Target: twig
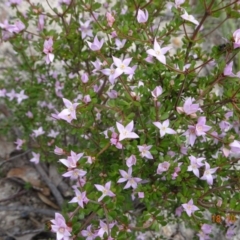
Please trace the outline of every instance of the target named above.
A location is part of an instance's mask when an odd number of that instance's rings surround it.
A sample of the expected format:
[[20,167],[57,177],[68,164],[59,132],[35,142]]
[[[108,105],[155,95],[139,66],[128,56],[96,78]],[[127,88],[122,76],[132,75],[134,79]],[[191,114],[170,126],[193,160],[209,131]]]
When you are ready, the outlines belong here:
[[32,207],[24,206],[14,206],[8,207],[10,206],[4,206],[0,205],[0,211],[16,211],[20,212],[25,211],[23,212],[28,212],[32,213],[31,212],[40,214],[45,215],[50,217],[54,217],[55,215],[55,210],[49,209],[41,209]]
[[61,208],[61,205],[62,207],[64,201],[62,196],[56,187],[51,181],[43,169],[41,165],[42,164],[36,164],[35,166],[37,170],[40,174],[47,185],[51,190],[51,191],[55,198],[59,207]]

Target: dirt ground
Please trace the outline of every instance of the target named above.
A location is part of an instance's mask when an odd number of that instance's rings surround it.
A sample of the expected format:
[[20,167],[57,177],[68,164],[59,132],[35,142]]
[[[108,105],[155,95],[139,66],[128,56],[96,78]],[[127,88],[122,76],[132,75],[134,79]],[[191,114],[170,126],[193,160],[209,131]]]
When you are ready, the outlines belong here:
[[0,140],[0,240],[22,240],[55,239],[55,235],[48,230],[48,221],[54,218],[54,213],[60,211],[60,207],[65,199],[71,198],[71,189],[63,180],[54,166],[48,166],[42,163],[37,166],[29,161],[29,152],[16,151],[13,143],[7,142],[5,138],[1,137]]

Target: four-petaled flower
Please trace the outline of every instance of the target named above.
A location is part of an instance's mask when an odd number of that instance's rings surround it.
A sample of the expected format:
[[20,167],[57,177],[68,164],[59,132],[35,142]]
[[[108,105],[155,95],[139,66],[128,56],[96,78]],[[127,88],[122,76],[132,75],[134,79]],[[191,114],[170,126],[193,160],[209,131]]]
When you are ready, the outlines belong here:
[[139,9],[138,8],[137,20],[139,23],[143,23],[147,22],[148,18],[148,12],[145,8],[145,13],[143,10]]
[[84,203],[87,204],[89,200],[86,196],[86,191],[82,192],[81,192],[77,189],[75,189],[75,192],[76,196],[68,203],[73,203],[77,202],[78,203],[80,207],[84,208]]
[[91,226],[90,224],[87,228],[87,230],[82,230],[81,232],[82,236],[87,237],[86,240],[94,240],[97,236],[97,234],[92,232],[91,230]]
[[33,156],[32,160],[31,158],[30,161],[31,162],[32,162],[36,164],[38,164],[40,160],[40,154],[38,153],[32,152]]
[[188,167],[188,170],[186,171],[192,171],[199,179],[199,168],[203,166],[204,164],[201,162],[206,159],[204,158],[197,158],[191,155],[189,158],[191,163],[190,164]]
[[74,119],[76,119],[76,109],[79,104],[80,103],[72,103],[67,99],[63,98],[63,101],[66,107],[66,109],[62,110],[58,115],[58,117],[62,119],[68,121],[66,122],[72,123],[70,122]]
[[199,22],[191,15],[190,15],[185,11],[183,15],[180,16],[184,19],[184,20],[189,21],[195,24],[195,25],[199,25]]
[[64,218],[61,214],[57,213],[55,213],[55,219],[50,221],[52,222],[52,231],[56,233],[57,233],[57,240],[68,239],[71,235],[71,233],[69,233],[73,230],[69,227],[68,227]]
[[111,182],[111,181],[108,182],[104,185],[106,186],[98,185],[100,184],[95,184],[95,186],[97,189],[97,190],[102,192],[102,195],[98,200],[99,203],[105,196],[115,197],[115,194],[110,190]]
[[94,41],[92,43],[88,41],[87,41],[89,48],[93,51],[97,51],[101,49],[103,45],[104,41],[104,39],[101,39],[100,42],[97,36],[95,36]]
[[139,137],[136,133],[132,132],[134,125],[133,121],[132,121],[125,127],[121,124],[117,122],[116,125],[119,132],[119,141],[123,141],[121,140],[129,138],[132,139],[139,138]]
[[218,168],[219,167],[213,168],[211,169],[209,164],[206,162],[205,163],[205,170],[203,176],[199,179],[206,180],[209,185],[212,185],[213,183],[213,178],[216,178],[211,175],[216,172]]
[[161,63],[166,64],[166,59],[165,54],[172,48],[168,47],[161,48],[156,39],[154,41],[154,48],[152,49],[147,50],[147,53],[152,56],[156,57]]
[[166,120],[162,123],[158,122],[153,122],[154,125],[160,129],[160,136],[163,137],[166,133],[169,134],[176,134],[176,131],[175,131],[167,126],[169,126],[169,121],[168,119]]
[[240,29],[236,30],[233,34],[234,42],[234,49],[237,48],[239,48],[240,46]]
[[53,49],[53,40],[51,36],[47,41],[46,39],[44,43],[44,47],[43,51],[46,55],[46,62],[48,65],[51,61],[52,63],[54,59],[54,54],[52,53]]
[[132,168],[130,167],[127,172],[123,170],[119,170],[120,174],[121,174],[122,178],[120,178],[117,182],[117,183],[121,183],[127,181],[127,183],[124,188],[125,189],[132,187],[133,189],[137,188],[137,184],[142,180],[141,178],[133,177],[132,176]]
[[188,216],[191,216],[191,214],[200,209],[196,206],[194,205],[193,204],[193,200],[191,199],[188,203],[184,204],[182,204],[182,205],[186,212]]
[[141,156],[144,157],[146,157],[148,159],[153,159],[153,157],[149,150],[152,148],[152,145],[146,146],[148,145],[143,144],[145,145],[139,146],[137,146],[140,152],[141,152]]

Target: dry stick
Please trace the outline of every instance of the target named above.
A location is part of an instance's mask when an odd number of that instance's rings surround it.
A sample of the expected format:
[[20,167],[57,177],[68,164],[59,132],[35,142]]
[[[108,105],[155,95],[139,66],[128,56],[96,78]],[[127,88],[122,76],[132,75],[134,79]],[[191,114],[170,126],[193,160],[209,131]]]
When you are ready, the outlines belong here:
[[62,207],[64,201],[62,196],[56,187],[51,181],[44,170],[43,169],[41,165],[42,164],[36,164],[35,167],[40,174],[47,185],[51,190],[51,191],[55,198],[59,207],[61,208],[61,205]]
[[52,218],[55,216],[55,210],[49,209],[41,209],[32,207],[24,206],[4,206],[0,205],[0,211],[17,211],[22,212],[22,211],[31,213],[31,212],[40,214],[48,216]]

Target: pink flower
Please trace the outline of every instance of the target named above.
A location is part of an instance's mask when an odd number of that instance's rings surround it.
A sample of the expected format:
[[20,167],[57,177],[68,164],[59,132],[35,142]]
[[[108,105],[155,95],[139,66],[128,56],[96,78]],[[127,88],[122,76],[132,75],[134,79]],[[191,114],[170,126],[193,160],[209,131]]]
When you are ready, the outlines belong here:
[[112,58],[113,58],[114,63],[117,68],[115,69],[116,73],[115,74],[119,76],[123,73],[128,74],[128,75],[132,74],[132,68],[128,66],[130,63],[132,59],[133,58],[127,58],[123,60],[120,59],[113,56]]
[[154,98],[154,100],[158,100],[156,99],[161,95],[163,91],[161,86],[159,86],[155,87],[156,88],[152,91],[151,92],[151,93]]
[[92,43],[88,41],[87,41],[89,48],[93,51],[98,51],[102,48],[104,41],[104,39],[103,39],[100,41],[99,41],[97,36],[95,36],[93,43]]
[[82,236],[87,237],[86,240],[94,240],[98,235],[97,234],[92,232],[91,230],[91,226],[90,224],[87,228],[87,230],[82,230],[81,232]]
[[23,144],[24,142],[25,144],[25,140],[19,139],[18,138],[16,142],[13,143],[17,144],[16,148],[17,150],[21,150],[23,148],[21,148]]
[[133,128],[134,128],[134,124],[132,120],[125,128],[122,124],[121,124],[117,122],[116,125],[118,130],[120,134],[119,135],[119,141],[121,141],[125,139],[130,139],[128,138],[132,139],[139,138],[139,137],[136,133],[132,132]]
[[230,63],[225,66],[224,70],[224,74],[225,76],[234,77],[240,77],[240,71],[236,74],[234,74],[232,69],[233,67],[233,61],[230,62]]
[[12,6],[16,5],[20,5],[22,1],[23,0],[8,0],[7,5],[10,6],[11,5]]
[[148,12],[145,8],[145,13],[143,10],[139,9],[138,8],[137,20],[139,23],[143,23],[147,22],[148,18]]
[[236,30],[233,34],[234,42],[234,49],[237,48],[239,48],[240,46],[240,29]]
[[111,182],[111,181],[108,182],[104,185],[106,186],[98,185],[100,184],[95,184],[95,186],[97,189],[97,190],[102,192],[102,195],[98,200],[99,203],[105,196],[114,197],[115,197],[115,194],[110,190]]
[[44,21],[45,15],[39,15],[38,25],[37,28],[38,26],[38,31],[42,31],[44,28]]
[[116,81],[114,80],[123,73],[120,72],[122,71],[116,71],[115,67],[114,69],[114,64],[113,64],[109,67],[111,68],[107,68],[100,71],[105,75],[109,76],[109,82],[113,85],[114,85]]
[[166,120],[162,123],[158,122],[153,122],[153,123],[156,127],[160,129],[160,136],[163,137],[166,133],[169,134],[176,134],[176,131],[175,131],[167,126],[169,126],[169,121],[168,119]]
[[112,89],[111,90],[107,92],[108,97],[111,99],[116,99],[118,96],[118,92]]
[[191,214],[200,209],[196,206],[194,205],[193,204],[193,200],[191,200],[193,199],[189,200],[189,202],[185,204],[182,204],[182,205],[186,212],[188,216],[191,216]]
[[78,119],[76,117],[76,109],[79,104],[80,103],[72,103],[67,99],[63,98],[63,101],[65,105],[67,108],[61,111],[58,115],[58,117],[62,119],[68,121],[66,122],[72,123],[70,122],[74,119]]
[[122,145],[119,141],[118,134],[114,132],[112,132],[111,139],[110,140],[111,144],[116,146],[116,148],[121,149],[124,147]]
[[65,153],[63,149],[56,146],[55,145],[54,153],[57,155],[64,155]]
[[31,158],[30,161],[31,162],[32,162],[36,164],[38,164],[40,160],[40,154],[38,153],[32,152],[33,156],[32,160]]
[[175,0],[175,7],[177,8],[181,7],[179,6],[181,5],[186,1],[184,0]]
[[33,130],[33,133],[35,137],[37,137],[44,134],[45,132],[42,127],[40,127],[36,130]]
[[162,174],[162,173],[167,171],[169,169],[170,165],[170,163],[165,161],[165,162],[159,164],[157,170],[157,174]]
[[126,43],[126,39],[124,39],[121,41],[120,39],[116,38],[115,41],[116,49],[119,50],[124,47],[125,43]]
[[142,180],[141,178],[133,177],[132,176],[132,168],[130,167],[127,172],[123,170],[119,170],[120,174],[121,174],[122,178],[120,178],[117,182],[117,183],[121,183],[127,181],[127,183],[124,188],[125,189],[132,187],[134,189],[138,188],[137,187],[137,184]]
[[57,240],[69,240],[69,238],[71,235],[71,233],[69,233],[73,230],[69,227],[68,227],[63,216],[61,214],[57,213],[55,213],[55,219],[50,221],[52,222],[52,231],[56,233],[57,233]]
[[218,167],[210,169],[210,165],[206,162],[205,163],[205,170],[203,176],[199,179],[206,180],[209,185],[212,185],[213,183],[213,178],[216,178],[212,176],[213,172],[214,174],[218,168]]
[[[108,235],[110,235],[109,230],[111,230],[111,228],[115,225],[114,223],[110,223],[109,226],[101,220],[100,221],[100,229],[98,230],[98,234],[97,234],[102,240],[104,233],[108,233]],[[109,237],[108,239],[110,240]]]
[[204,158],[197,158],[191,155],[189,158],[191,163],[190,164],[188,167],[188,170],[186,171],[192,171],[199,179],[199,171],[198,169],[204,165],[202,162],[202,161],[206,159]]
[[184,210],[182,206],[178,206],[180,207],[176,208],[175,212],[175,216],[176,214],[179,218],[180,217],[183,211]]
[[234,153],[238,153],[239,155],[240,151],[240,142],[236,140],[235,140],[230,144],[229,145],[231,149],[231,152]]
[[161,48],[156,39],[154,41],[154,48],[152,49],[147,50],[147,53],[152,56],[156,57],[161,63],[166,64],[166,59],[165,54],[172,48],[168,47]]
[[136,165],[136,162],[137,160],[135,155],[131,155],[128,159],[127,157],[126,164],[129,168],[134,165]]
[[189,15],[184,9],[184,14],[180,16],[184,19],[184,20],[189,21],[195,24],[195,25],[199,25],[199,22],[191,15]]
[[7,93],[6,94],[6,95],[9,99],[11,101],[15,98],[16,98],[17,93],[16,93],[14,89],[12,89],[11,92]]
[[59,0],[59,4],[61,5],[65,4],[66,5],[70,5],[71,1],[72,0]]
[[68,177],[73,180],[77,180],[85,176],[87,172],[81,169],[79,169],[75,168],[75,169],[69,171],[61,175],[64,177]]
[[180,113],[185,113],[187,115],[191,115],[197,112],[197,111],[201,111],[201,108],[199,108],[199,104],[194,104],[192,103],[196,100],[194,98],[188,97],[185,101],[183,107],[177,107],[177,111]]
[[81,192],[77,189],[75,189],[75,192],[76,196],[68,203],[73,203],[77,202],[78,203],[80,207],[84,208],[84,203],[87,204],[89,200],[86,196],[86,191],[82,192]]
[[47,55],[46,58],[46,63],[49,64],[51,62],[53,62],[54,56],[53,52],[52,54],[53,48],[53,40],[51,36],[48,40],[45,40],[44,45],[44,47],[43,52]]
[[112,26],[115,21],[115,19],[111,13],[107,12],[106,15],[107,20],[109,28],[110,27],[112,27]]
[[140,152],[141,152],[141,156],[144,157],[146,157],[148,159],[153,159],[153,157],[149,150],[152,148],[152,145],[146,146],[148,145],[143,144],[145,145],[139,146],[137,146]]
[[67,169],[72,169],[77,168],[77,162],[81,159],[84,154],[85,153],[81,153],[77,154],[73,151],[71,151],[71,156],[68,156],[67,160],[65,159],[60,159],[59,162],[60,162],[66,166],[69,168]]
[[188,126],[188,130],[182,135],[186,135],[188,137],[188,141],[191,146],[193,146],[195,142],[197,136],[205,136],[207,131],[208,131],[212,128],[210,126],[206,125],[205,126],[206,121],[206,117],[203,116],[198,118],[198,123],[195,125],[194,126],[190,125]]
[[21,92],[16,94],[16,96],[18,104],[20,104],[22,101],[23,100],[30,98],[28,96],[24,94],[24,90],[21,90]]
[[80,21],[80,26],[79,31],[80,29],[81,33],[83,39],[87,37],[86,36],[94,37],[93,36],[92,31],[90,23],[91,23],[91,20],[89,20],[84,23]]

